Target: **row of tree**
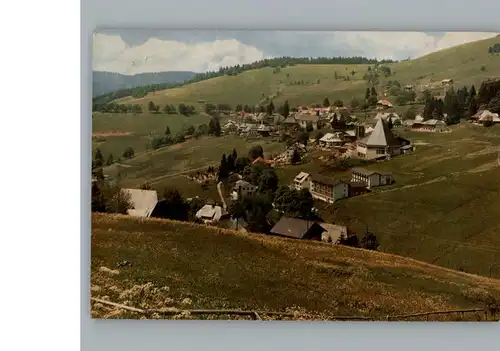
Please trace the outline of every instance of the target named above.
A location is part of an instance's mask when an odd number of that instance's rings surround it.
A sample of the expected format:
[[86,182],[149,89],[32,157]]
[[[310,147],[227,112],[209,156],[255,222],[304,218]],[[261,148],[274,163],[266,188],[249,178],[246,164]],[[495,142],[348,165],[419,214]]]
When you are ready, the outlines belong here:
[[375,59],[370,59],[363,57],[334,57],[330,58],[326,57],[310,58],[278,57],[278,58],[266,59],[247,64],[233,66],[221,67],[219,70],[196,74],[193,78],[181,83],[170,83],[146,85],[128,89],[124,89],[114,92],[101,95],[93,98],[93,103],[101,105],[106,104],[114,100],[128,96],[139,98],[146,96],[148,93],[177,87],[192,83],[226,75],[232,76],[250,70],[267,67],[278,68],[282,68],[299,64],[374,64],[395,62],[390,60],[383,60],[379,61]]
[[[116,161],[120,161],[120,158],[119,158],[115,160],[113,155],[114,154],[110,153],[107,158],[104,162],[104,157],[100,149],[101,148],[96,148],[92,162],[91,166],[92,170],[101,168],[105,166],[106,165],[110,165],[114,163]],[[135,153],[133,148],[131,147],[127,147],[122,154],[122,157],[126,159],[130,159],[134,157]]]

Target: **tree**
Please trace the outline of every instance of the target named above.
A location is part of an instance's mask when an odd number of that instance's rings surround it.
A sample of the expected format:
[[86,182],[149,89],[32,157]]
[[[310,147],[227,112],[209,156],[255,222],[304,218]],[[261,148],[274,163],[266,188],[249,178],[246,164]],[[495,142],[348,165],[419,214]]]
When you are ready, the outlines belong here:
[[223,154],[221,160],[219,168],[218,175],[219,180],[224,180],[228,178],[230,170],[229,167],[225,154]]
[[111,153],[108,157],[106,164],[109,165],[113,164],[114,160],[113,156]]
[[189,135],[193,135],[195,132],[195,127],[193,125],[189,125],[186,129],[186,134]]
[[214,134],[216,137],[220,137],[221,135],[221,128],[219,119],[216,119],[215,124],[215,129]]
[[296,134],[295,140],[298,142],[306,146],[308,146],[307,145],[309,138],[309,134],[306,132],[300,132]]
[[309,132],[310,132],[314,130],[314,127],[311,121],[308,121],[306,124],[306,131]]
[[370,92],[370,88],[366,88],[365,96],[365,100],[369,100],[367,99],[369,98],[371,94]]
[[416,112],[414,108],[413,107],[409,107],[403,114],[403,119],[406,120],[415,120],[416,114]]
[[134,157],[134,151],[132,147],[127,147],[123,153],[123,157],[127,159],[129,159],[133,157]]
[[358,239],[357,235],[347,235],[342,234],[339,239],[339,244],[341,245],[358,248],[360,247],[359,239]]
[[288,101],[289,100],[285,101],[283,108],[283,115],[286,119],[288,117],[290,113],[290,109]]
[[272,209],[272,199],[267,195],[258,193],[251,196],[244,197],[241,201],[245,212],[244,220],[245,219],[249,226],[249,230],[253,232],[267,232],[270,228],[270,227],[267,221],[267,215]]
[[291,159],[291,163],[294,165],[300,163],[301,159],[301,157],[299,151],[295,148],[292,155]]
[[104,158],[102,154],[102,153],[98,147],[95,152],[94,162],[94,166],[97,168],[103,167],[104,163]]
[[330,105],[330,103],[328,97],[325,97],[324,101],[323,102],[323,107],[329,107]]
[[368,232],[367,231],[361,240],[361,247],[365,249],[372,250],[377,250],[380,245],[379,244],[376,237],[373,233]]
[[470,100],[469,103],[468,108],[467,115],[469,118],[476,114],[478,111],[479,107],[476,99],[474,95]]
[[316,140],[317,140],[321,139],[324,135],[324,132],[322,130],[318,129],[315,133],[314,136]]
[[156,112],[156,106],[153,101],[149,101],[148,104],[148,111],[151,112]]
[[377,93],[374,86],[373,87],[372,85],[371,90],[370,96],[372,96],[377,97]]
[[238,157],[235,162],[235,171],[239,173],[243,171],[251,162],[249,158],[247,157]]
[[140,187],[141,190],[152,190],[152,187],[149,182],[144,182],[146,183],[143,183]]
[[266,166],[262,172],[259,178],[258,187],[258,191],[262,193],[274,193],[278,187],[278,184],[279,180],[277,175],[275,171],[272,167]]
[[353,99],[351,101],[350,106],[352,110],[356,110],[360,105],[360,101],[357,98],[353,97]]
[[343,107],[344,105],[343,106],[343,101],[338,99],[334,101],[333,105],[337,107]]
[[252,162],[255,160],[260,157],[263,158],[264,156],[264,151],[262,147],[263,146],[257,145],[255,146],[253,146],[249,151],[249,158],[251,161]]
[[167,126],[165,131],[165,135],[171,135],[171,132],[169,126]]
[[389,117],[388,122],[388,127],[389,129],[393,129],[393,124],[392,117]]
[[368,105],[373,107],[374,106],[377,104],[377,100],[378,101],[376,96],[371,95],[368,99],[367,101]]
[[308,189],[297,190],[286,186],[280,186],[275,193],[274,204],[275,209],[287,216],[297,218],[312,219],[313,215],[312,209],[314,205],[314,201]]
[[270,116],[271,115],[274,113],[275,107],[273,103],[273,101],[272,101],[268,104],[267,108],[267,112]]
[[159,201],[155,209],[155,217],[162,218],[166,218],[174,220],[187,221],[189,217],[188,206],[177,189],[173,188],[165,188],[163,195],[163,201]]

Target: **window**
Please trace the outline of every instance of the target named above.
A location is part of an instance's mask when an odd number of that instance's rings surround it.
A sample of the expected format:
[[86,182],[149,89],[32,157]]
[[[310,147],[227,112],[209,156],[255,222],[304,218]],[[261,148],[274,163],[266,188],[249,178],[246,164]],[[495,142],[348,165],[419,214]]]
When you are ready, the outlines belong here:
[[385,154],[385,149],[381,148],[379,148],[376,150],[376,154],[381,154],[381,155]]

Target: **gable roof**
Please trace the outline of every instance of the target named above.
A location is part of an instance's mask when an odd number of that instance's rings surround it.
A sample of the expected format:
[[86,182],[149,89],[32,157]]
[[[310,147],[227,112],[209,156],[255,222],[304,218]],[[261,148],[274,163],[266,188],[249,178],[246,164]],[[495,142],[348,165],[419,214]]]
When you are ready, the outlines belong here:
[[256,186],[250,183],[249,182],[242,179],[241,179],[237,181],[236,181],[233,189],[239,189],[239,187],[247,187],[256,188]]
[[296,118],[300,121],[305,121],[316,122],[319,120],[319,116],[318,116],[315,114],[299,114]]
[[308,176],[309,178],[309,174],[305,172],[300,172],[294,179],[294,181],[297,181],[302,183]]
[[373,170],[368,170],[364,168],[354,167],[356,168],[352,168],[352,172],[361,174],[366,176],[370,176],[374,174],[379,174],[379,172],[371,171]]
[[379,100],[377,103],[377,104],[382,105],[388,106],[391,107],[393,106],[393,104],[387,100]]
[[319,229],[324,232],[325,229],[315,222],[296,218],[292,218],[283,216],[270,231],[271,234],[285,236],[293,238],[302,239],[309,231],[313,226]]
[[121,189],[122,192],[129,194],[132,207],[131,209],[127,210],[127,213],[132,216],[143,217],[149,217],[154,209],[158,201],[157,191],[153,190],[131,189]]
[[362,139],[360,141],[368,146],[394,146],[399,145],[399,141],[395,137],[389,128],[386,122],[381,118],[377,122],[372,132],[367,136]]
[[326,133],[321,139],[320,137],[320,141],[325,142],[338,142],[343,140],[340,138],[338,133]]
[[315,182],[322,184],[330,185],[331,186],[335,186],[343,183],[346,184],[346,183],[340,180],[332,178],[317,174],[313,174],[315,175],[312,175],[312,181]]

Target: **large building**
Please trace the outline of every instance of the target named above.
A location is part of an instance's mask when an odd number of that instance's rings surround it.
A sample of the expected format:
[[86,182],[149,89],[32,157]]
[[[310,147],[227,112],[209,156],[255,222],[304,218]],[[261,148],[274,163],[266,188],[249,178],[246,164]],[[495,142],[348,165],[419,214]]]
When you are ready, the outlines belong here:
[[313,175],[311,180],[311,184],[309,189],[311,194],[313,198],[330,203],[333,203],[343,198],[348,198],[348,193],[349,187],[348,183],[335,179],[320,175]]
[[357,142],[357,156],[364,159],[373,159],[399,155],[401,154],[401,142],[394,135],[388,126],[388,125],[381,117],[377,122],[372,132]]

